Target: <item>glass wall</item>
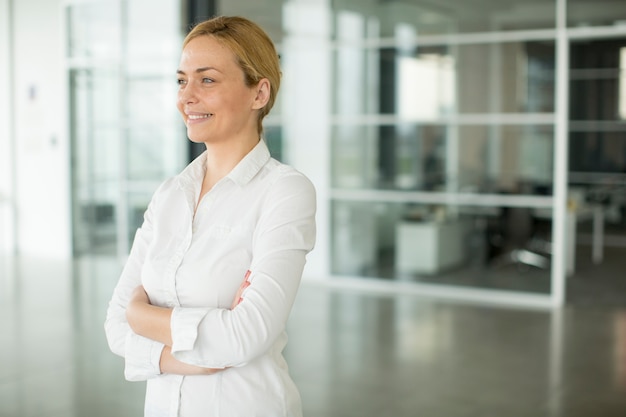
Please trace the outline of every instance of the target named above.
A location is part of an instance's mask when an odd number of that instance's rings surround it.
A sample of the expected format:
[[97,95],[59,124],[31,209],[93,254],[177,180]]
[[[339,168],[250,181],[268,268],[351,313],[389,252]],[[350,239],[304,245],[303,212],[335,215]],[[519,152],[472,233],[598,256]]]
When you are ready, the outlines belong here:
[[[602,208],[603,216],[605,245],[622,248],[626,247],[626,138],[626,111],[626,36],[619,38],[604,38],[576,40],[571,43],[570,108],[570,183],[583,193],[591,203]],[[581,238],[587,241],[593,241],[593,227],[588,223],[581,226]]]
[[[598,160],[586,151],[602,142],[606,163],[621,164],[620,99],[613,98],[621,85],[621,63],[613,62],[600,71],[594,62],[594,71],[579,69],[577,40],[626,37],[626,9],[615,1],[551,0],[482,2],[480,6],[456,0],[424,1],[379,1],[348,0],[303,2],[281,1],[282,30],[262,12],[260,17],[281,47],[289,70],[298,72],[295,83],[281,89],[284,102],[299,103],[297,109],[327,126],[322,139],[294,127],[296,117],[277,118],[287,150],[304,137],[319,140],[319,168],[310,167],[307,160],[296,160],[320,180],[322,243],[317,249],[326,251],[325,266],[332,279],[359,278],[364,282],[410,283],[419,288],[440,288],[449,294],[492,296],[535,296],[539,303],[561,303],[564,275],[574,274],[581,230],[593,237],[594,262],[602,259],[595,238],[610,221],[610,213],[591,201],[598,190],[579,187],[575,171],[567,181],[567,162],[575,170],[588,159]],[[259,11],[237,2],[219,2],[219,13],[240,13],[254,18]],[[292,97],[309,91],[294,84],[311,84],[321,100],[314,107]],[[613,101],[611,123],[598,124],[598,115],[580,113],[605,107],[604,101]],[[570,78],[567,50],[571,41],[571,82],[560,89],[557,80]],[[311,60],[303,48],[314,50],[319,62]],[[582,32],[582,27],[597,26],[594,32]],[[569,161],[559,156],[571,149]],[[603,86],[589,78],[603,78]],[[598,130],[603,130],[604,139],[598,139]],[[613,213],[623,210],[618,203]]]
[[[458,0],[419,1],[332,0],[267,0],[252,2],[230,0],[215,3],[219,14],[247,16],[260,23],[277,43],[284,75],[277,103],[266,121],[265,135],[273,155],[307,173],[318,189],[318,244],[306,268],[337,282],[356,277],[361,282],[439,291],[444,295],[546,305],[560,304],[565,275],[576,273],[576,249],[587,232],[595,261],[601,260],[601,245],[596,246],[596,236],[615,221],[619,233],[625,205],[619,198],[626,157],[622,122],[626,117],[626,44],[626,10],[618,2],[581,0],[485,1],[480,6]],[[174,84],[170,74],[178,59],[180,34],[178,14],[181,2],[128,0],[68,7],[72,91],[75,174],[76,247],[90,250],[108,242],[123,252],[153,189],[161,179],[178,171],[185,162],[184,135],[173,106]],[[158,24],[139,19],[146,10],[154,11]],[[611,205],[605,201],[607,181],[611,182]],[[609,180],[603,170],[609,165],[613,170]],[[568,162],[572,172],[567,183]]]
[[[181,37],[178,0],[149,1],[145,0],[111,2],[83,2],[69,5],[66,11],[70,92],[73,169],[73,234],[75,253],[127,254],[136,229],[140,224],[151,195],[162,180],[176,173],[186,161],[186,137],[175,106],[176,88],[175,68],[178,62]],[[148,23],[145,18],[147,10],[151,16]]]
[[[436,8],[420,1],[372,3],[369,10],[348,2],[333,2],[334,25],[332,126],[331,133],[331,273],[336,277],[354,276],[459,289],[497,290],[546,296],[551,294],[552,210],[554,205],[555,93],[556,47],[554,33],[537,33],[537,29],[555,29],[555,2],[543,2],[532,9],[517,2],[501,2],[477,11],[462,2],[438,2]],[[514,31],[516,39],[508,39],[496,31]],[[549,13],[536,13],[538,7],[548,7]]]
[[490,32],[536,29],[553,29],[556,13],[553,0],[537,0],[522,2],[511,0],[490,1],[482,2],[478,5],[473,2],[450,0],[424,1],[420,0],[404,1],[381,1],[340,0],[331,2],[333,9],[338,12],[350,11],[379,18],[382,25],[381,37],[393,36],[395,24],[405,24],[411,26],[421,35],[441,35],[462,33],[467,34]]
[[623,26],[626,22],[626,9],[622,1],[606,0],[568,0],[567,3],[568,14],[567,19],[568,26],[575,28],[583,28],[593,26],[606,28]]

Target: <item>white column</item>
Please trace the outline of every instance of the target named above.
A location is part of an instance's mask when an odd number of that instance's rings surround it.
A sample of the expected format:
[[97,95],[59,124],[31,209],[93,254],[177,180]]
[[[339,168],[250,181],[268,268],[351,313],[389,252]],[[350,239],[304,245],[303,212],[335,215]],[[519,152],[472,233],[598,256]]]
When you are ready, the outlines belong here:
[[284,108],[283,115],[284,120],[285,150],[286,161],[309,177],[316,187],[317,193],[317,244],[315,250],[310,254],[305,272],[305,278],[325,278],[329,276],[330,236],[330,199],[329,195],[330,179],[330,149],[331,69],[331,42],[332,18],[329,0],[296,0],[286,2],[284,6],[284,22],[285,36],[282,50],[284,51],[282,66],[284,76],[281,91]]
[[551,278],[552,286],[551,297],[553,306],[557,307],[562,306],[565,300],[566,254],[566,230],[567,208],[568,162],[568,114],[569,96],[568,92],[569,70],[569,45],[567,35],[566,6],[567,0],[557,0],[556,5],[557,26],[556,53],[556,88],[555,109],[556,117],[554,155],[554,195],[553,218],[553,249]]

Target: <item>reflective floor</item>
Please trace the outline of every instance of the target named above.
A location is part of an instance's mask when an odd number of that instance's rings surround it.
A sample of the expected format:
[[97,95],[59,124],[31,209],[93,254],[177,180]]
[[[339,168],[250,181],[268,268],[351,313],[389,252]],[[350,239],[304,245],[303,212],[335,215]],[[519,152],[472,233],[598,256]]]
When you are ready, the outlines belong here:
[[[286,352],[293,376],[301,389],[306,417],[379,417],[383,416],[500,417],[583,416],[601,417],[626,416],[626,303],[576,302],[557,312],[497,308],[446,302],[410,296],[384,296],[328,288],[307,283],[302,286],[289,325],[290,342]],[[122,375],[122,360],[109,352],[102,332],[106,305],[121,266],[111,258],[91,258],[69,263],[34,259],[0,259],[0,417],[55,417],[142,416],[144,384],[125,382]],[[593,280],[597,273],[589,269],[589,276],[577,280]]]

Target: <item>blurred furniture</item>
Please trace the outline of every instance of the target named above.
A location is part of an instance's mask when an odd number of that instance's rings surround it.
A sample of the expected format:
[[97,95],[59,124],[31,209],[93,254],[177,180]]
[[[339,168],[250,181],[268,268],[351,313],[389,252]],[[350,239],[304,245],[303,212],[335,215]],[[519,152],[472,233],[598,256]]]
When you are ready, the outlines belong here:
[[[568,277],[574,274],[576,267],[576,262],[577,232],[578,224],[583,221],[592,221],[592,259],[593,263],[598,264],[603,261],[604,247],[604,205],[591,202],[586,202],[576,197],[570,197],[568,200],[566,223],[566,252],[565,256],[566,260],[566,273]],[[534,209],[534,217],[545,219],[552,219],[552,209]]]
[[465,237],[470,225],[466,221],[455,219],[440,221],[403,221],[398,223],[396,232],[396,258],[395,262],[396,268],[399,272],[423,274],[433,274],[458,265],[462,263],[465,257]]
[[536,224],[532,209],[527,207],[506,207],[501,210],[501,214],[488,229],[488,241],[490,245],[491,253],[489,260],[489,265],[496,268],[509,265],[532,266],[543,269],[549,268],[550,260],[548,249],[550,245],[546,241],[542,252],[537,250],[539,246],[535,225]]

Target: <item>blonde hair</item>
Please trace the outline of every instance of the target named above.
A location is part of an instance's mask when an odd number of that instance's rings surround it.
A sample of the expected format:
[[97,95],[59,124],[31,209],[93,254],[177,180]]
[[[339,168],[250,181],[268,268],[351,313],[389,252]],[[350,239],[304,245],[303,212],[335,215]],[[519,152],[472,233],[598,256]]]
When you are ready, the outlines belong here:
[[244,74],[244,79],[247,86],[252,87],[257,85],[261,79],[265,78],[269,80],[270,86],[270,92],[267,104],[259,110],[259,114],[257,128],[259,133],[263,132],[262,120],[270,111],[274,104],[279,89],[281,76],[279,57],[272,41],[265,31],[260,26],[246,18],[235,16],[219,16],[199,23],[192,28],[183,41],[183,49],[192,39],[202,36],[212,36],[233,53],[237,62]]

